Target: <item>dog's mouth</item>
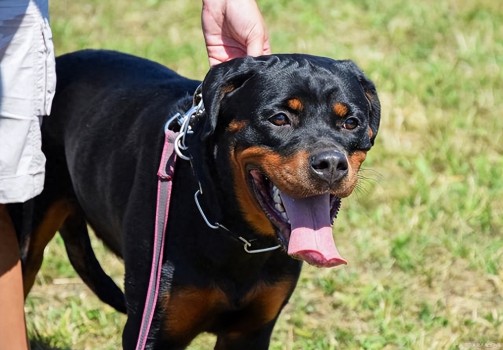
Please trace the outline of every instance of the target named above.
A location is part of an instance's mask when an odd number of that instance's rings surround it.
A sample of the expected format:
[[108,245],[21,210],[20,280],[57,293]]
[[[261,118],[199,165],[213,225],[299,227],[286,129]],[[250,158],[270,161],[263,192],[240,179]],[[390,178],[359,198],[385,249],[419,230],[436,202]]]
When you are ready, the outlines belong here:
[[347,263],[338,252],[332,234],[332,224],[338,213],[341,199],[328,193],[302,198],[293,198],[281,191],[261,172],[257,168],[249,171],[251,187],[257,201],[272,224],[276,227],[278,239],[290,256],[305,261],[310,264],[320,267],[332,267]]

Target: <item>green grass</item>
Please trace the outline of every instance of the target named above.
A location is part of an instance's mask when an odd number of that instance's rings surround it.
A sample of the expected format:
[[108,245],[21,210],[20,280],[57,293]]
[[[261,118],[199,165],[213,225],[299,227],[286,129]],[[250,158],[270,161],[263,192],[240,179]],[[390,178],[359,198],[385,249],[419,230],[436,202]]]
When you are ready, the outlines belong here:
[[[300,52],[355,60],[376,83],[382,103],[382,122],[375,148],[369,153],[362,175],[363,179],[353,196],[345,201],[334,230],[338,246],[350,264],[346,267],[328,270],[305,267],[297,290],[281,316],[273,336],[271,349],[464,349],[503,348],[503,3],[491,0],[397,1],[259,0],[268,27],[274,52]],[[170,66],[186,76],[202,79],[208,67],[199,21],[199,1],[161,1],[91,0],[93,1],[52,1],[52,21],[57,52],[62,53],[88,47],[115,49],[143,56]],[[68,263],[60,241],[56,239],[47,250],[45,263],[26,305],[30,335],[36,349],[116,349],[120,347],[121,328],[126,319],[97,300],[75,275]],[[110,272],[121,282],[121,266],[95,242]],[[212,336],[204,336],[194,342],[190,349],[211,349]]]

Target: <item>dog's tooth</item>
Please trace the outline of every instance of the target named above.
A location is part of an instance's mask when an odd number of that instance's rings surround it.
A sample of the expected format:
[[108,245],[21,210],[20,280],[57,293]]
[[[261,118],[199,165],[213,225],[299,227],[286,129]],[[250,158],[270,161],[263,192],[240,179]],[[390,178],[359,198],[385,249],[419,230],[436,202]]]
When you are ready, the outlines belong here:
[[282,204],[280,203],[276,203],[275,205],[276,211],[277,209],[280,213],[284,213],[285,211],[285,210]]
[[273,199],[276,204],[281,204],[281,199],[279,193],[279,191],[274,191],[273,195]]
[[281,196],[280,198],[280,193],[279,189],[275,186],[273,186],[273,198],[276,203],[282,203]]
[[282,212],[281,215],[283,219],[285,219],[289,224],[290,222],[290,221],[286,213],[287,212]]

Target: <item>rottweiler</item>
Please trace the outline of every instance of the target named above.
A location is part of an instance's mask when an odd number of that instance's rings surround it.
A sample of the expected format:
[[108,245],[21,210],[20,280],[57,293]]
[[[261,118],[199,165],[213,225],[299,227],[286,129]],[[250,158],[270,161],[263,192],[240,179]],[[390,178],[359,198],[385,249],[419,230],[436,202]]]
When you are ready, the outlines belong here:
[[[319,267],[331,267],[346,263],[334,244],[331,225],[339,209],[341,199],[350,195],[357,183],[359,170],[377,135],[380,119],[380,105],[375,86],[353,62],[301,54],[281,54],[235,59],[211,68],[202,83],[203,112],[191,121],[182,152],[189,160],[178,159],[175,167],[162,264],[161,287],[146,349],[183,349],[201,332],[211,332],[217,335],[215,349],[267,349],[275,322],[295,288],[303,261]],[[58,230],[63,238],[71,263],[89,287],[104,301],[128,315],[122,338],[124,349],[133,349],[137,341],[148,286],[155,222],[158,169],[164,142],[165,123],[178,113],[182,115],[194,105],[194,94],[201,82],[185,78],[155,62],[122,53],[102,50],[85,50],[64,55],[57,59],[57,90],[50,116],[42,123],[43,150],[47,158],[45,190],[34,202],[32,229],[25,242],[23,256],[25,287],[29,291],[42,261],[44,248]],[[125,263],[124,294],[101,268],[91,248],[87,225]]]

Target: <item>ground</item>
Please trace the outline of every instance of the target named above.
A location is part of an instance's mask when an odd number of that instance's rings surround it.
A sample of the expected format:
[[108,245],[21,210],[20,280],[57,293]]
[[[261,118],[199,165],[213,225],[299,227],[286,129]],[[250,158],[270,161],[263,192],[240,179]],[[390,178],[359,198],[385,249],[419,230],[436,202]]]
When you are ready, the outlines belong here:
[[[382,104],[382,123],[375,147],[368,155],[356,193],[345,201],[334,227],[334,234],[340,251],[350,264],[334,269],[304,268],[300,283],[290,303],[282,314],[273,336],[271,349],[503,349],[503,86],[503,3],[491,0],[399,1],[258,0],[268,26],[274,52],[299,52],[354,60],[377,85]],[[208,68],[199,21],[200,1],[181,1],[76,0],[51,2],[52,20],[56,49],[59,54],[83,48],[104,48],[121,50],[161,62],[189,77],[202,79]],[[75,275],[58,240],[48,248],[43,269],[26,304],[27,320],[34,349],[118,349],[124,317],[97,300]],[[121,265],[95,242],[107,268],[121,284]],[[211,337],[204,336],[192,345],[191,350],[210,349]]]

